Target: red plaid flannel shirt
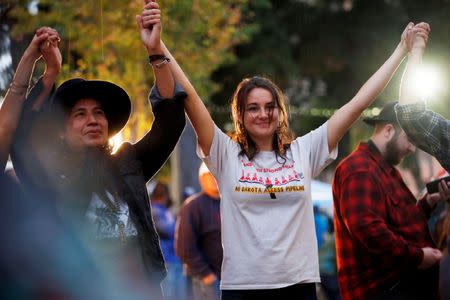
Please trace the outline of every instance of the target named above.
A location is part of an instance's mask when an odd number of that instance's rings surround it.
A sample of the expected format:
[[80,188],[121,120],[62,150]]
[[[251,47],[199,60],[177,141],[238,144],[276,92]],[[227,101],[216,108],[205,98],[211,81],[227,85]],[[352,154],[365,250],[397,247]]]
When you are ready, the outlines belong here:
[[369,296],[384,291],[395,283],[405,274],[410,274],[416,270],[423,257],[422,247],[435,247],[428,229],[427,220],[431,210],[425,199],[417,201],[405,184],[397,170],[386,162],[374,144],[370,140],[369,143],[361,143],[356,150],[341,162],[337,168],[333,182],[333,193],[335,212],[334,222],[336,237],[338,276],[341,295],[344,300],[365,299]]

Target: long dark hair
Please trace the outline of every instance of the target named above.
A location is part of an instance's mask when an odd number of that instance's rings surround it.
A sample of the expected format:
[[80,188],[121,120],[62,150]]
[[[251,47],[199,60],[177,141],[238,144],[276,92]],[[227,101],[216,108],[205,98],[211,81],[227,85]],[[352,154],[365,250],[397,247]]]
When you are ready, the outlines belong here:
[[234,92],[231,102],[231,109],[235,130],[232,137],[242,148],[241,153],[246,155],[251,161],[259,150],[256,144],[246,131],[243,120],[248,96],[254,88],[262,88],[270,92],[278,108],[279,116],[279,124],[273,138],[273,148],[277,156],[284,157],[286,151],[289,147],[294,137],[292,132],[289,127],[289,118],[287,100],[281,90],[269,79],[264,77],[255,76],[250,78],[246,78],[241,81]]
[[[72,107],[63,107],[54,121],[57,136],[53,143],[53,149],[55,153],[54,159],[59,161],[61,171],[71,173],[75,172],[79,174],[79,183],[84,187],[79,190],[88,190],[94,192],[98,192],[104,188],[111,188],[110,179],[106,176],[108,171],[111,167],[111,161],[112,147],[107,140],[105,144],[96,146],[85,146],[82,150],[78,149],[75,149],[69,145],[66,139],[62,137],[65,130],[70,113]],[[79,165],[74,165],[73,160],[77,161],[81,156],[82,158]],[[78,170],[71,170],[75,167]]]

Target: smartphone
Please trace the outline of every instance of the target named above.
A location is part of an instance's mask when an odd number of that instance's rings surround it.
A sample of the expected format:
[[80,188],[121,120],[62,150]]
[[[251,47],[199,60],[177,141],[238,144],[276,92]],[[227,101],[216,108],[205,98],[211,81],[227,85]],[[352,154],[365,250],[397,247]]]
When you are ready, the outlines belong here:
[[445,182],[450,182],[450,176],[445,176],[447,177],[440,178],[436,180],[430,182],[426,184],[426,187],[428,194],[438,193],[439,192],[438,187],[439,182],[443,180],[445,180]]

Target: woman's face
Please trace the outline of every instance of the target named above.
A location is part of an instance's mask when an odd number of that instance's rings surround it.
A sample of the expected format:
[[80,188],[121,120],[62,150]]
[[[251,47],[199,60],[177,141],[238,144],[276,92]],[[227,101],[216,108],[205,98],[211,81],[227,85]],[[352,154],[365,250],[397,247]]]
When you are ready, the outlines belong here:
[[278,114],[278,107],[276,102],[273,98],[271,92],[263,88],[253,88],[248,96],[245,107],[243,122],[246,130],[255,143],[259,144],[264,143],[268,143],[271,145],[275,132],[278,126],[279,115]]
[[66,128],[64,134],[64,138],[71,149],[82,149],[86,147],[97,147],[106,145],[108,141],[108,122],[104,111],[99,102],[91,98],[78,100],[72,108],[66,120]]

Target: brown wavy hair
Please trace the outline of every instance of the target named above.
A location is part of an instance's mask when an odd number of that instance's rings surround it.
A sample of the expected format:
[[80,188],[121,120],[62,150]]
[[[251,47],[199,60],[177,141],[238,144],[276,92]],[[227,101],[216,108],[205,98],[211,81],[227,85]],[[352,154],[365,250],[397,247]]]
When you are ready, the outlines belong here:
[[[285,154],[291,143],[294,138],[294,135],[289,127],[289,116],[287,100],[281,90],[269,79],[264,77],[255,76],[250,78],[244,78],[237,87],[233,95],[231,102],[231,110],[235,131],[232,135],[233,140],[240,144],[241,148],[241,154],[245,154],[251,161],[259,150],[256,144],[251,138],[246,130],[243,120],[247,101],[249,93],[255,88],[262,88],[270,92],[278,108],[279,120],[279,124],[273,138],[273,148],[277,156],[285,158]],[[272,119],[272,115],[268,117]]]

